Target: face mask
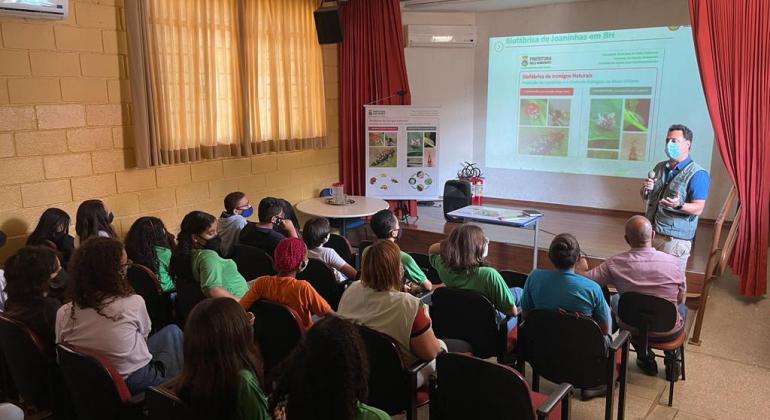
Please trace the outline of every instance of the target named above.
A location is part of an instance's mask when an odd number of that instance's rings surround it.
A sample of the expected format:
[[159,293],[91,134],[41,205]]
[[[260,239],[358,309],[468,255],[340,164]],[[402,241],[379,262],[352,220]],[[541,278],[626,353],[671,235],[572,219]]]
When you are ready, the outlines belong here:
[[299,265],[297,273],[304,271],[306,268],[309,262],[308,260],[305,260]]
[[328,242],[330,238],[330,234],[327,234],[322,244],[322,245],[327,243]]
[[486,258],[488,255],[489,240],[487,239],[484,244],[483,249],[482,255],[482,259]]
[[396,240],[400,239],[402,236],[403,231],[400,227],[398,230],[391,231],[391,235],[392,237],[392,232],[396,231],[396,236],[393,238]]
[[107,217],[107,221],[110,225],[113,222],[114,218],[114,214],[111,212],[110,212]]
[[677,160],[681,155],[680,145],[676,143],[670,142],[669,141],[666,145],[666,153],[669,158],[673,160]]
[[219,251],[221,247],[221,239],[218,235],[207,240],[203,248],[207,249],[219,252]]
[[51,238],[56,242],[60,241],[66,234],[66,232],[64,231],[55,231],[51,234]]
[[250,207],[242,211],[241,215],[245,218],[251,217],[253,215],[254,211],[253,207]]

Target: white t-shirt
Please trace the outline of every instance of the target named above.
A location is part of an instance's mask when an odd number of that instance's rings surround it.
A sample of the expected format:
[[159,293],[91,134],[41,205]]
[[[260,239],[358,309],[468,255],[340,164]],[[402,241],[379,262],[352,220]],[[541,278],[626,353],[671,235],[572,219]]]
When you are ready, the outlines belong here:
[[334,249],[321,246],[308,250],[308,257],[318,260],[322,262],[333,271],[337,282],[341,282],[347,280],[347,277],[339,270],[348,263],[341,257],[338,254]]
[[66,343],[76,346],[96,351],[104,355],[114,366],[124,379],[134,372],[148,364],[152,358],[147,346],[147,341],[151,328],[151,322],[143,298],[138,295],[132,295],[124,298],[119,298],[107,305],[101,312],[108,316],[117,317],[117,322],[99,314],[92,308],[82,309],[75,307],[74,318],[72,316],[72,302],[65,304],[58,310],[55,327],[57,343]]

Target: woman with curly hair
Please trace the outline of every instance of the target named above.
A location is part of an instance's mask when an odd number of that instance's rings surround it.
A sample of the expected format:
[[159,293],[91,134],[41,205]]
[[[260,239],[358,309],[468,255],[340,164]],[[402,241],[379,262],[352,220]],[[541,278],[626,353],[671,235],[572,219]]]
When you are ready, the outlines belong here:
[[107,358],[125,380],[131,392],[135,394],[174,376],[180,371],[182,363],[182,331],[175,325],[169,325],[149,337],[151,322],[142,297],[134,293],[126,278],[128,268],[131,264],[121,243],[114,239],[97,237],[84,242],[75,252],[71,266],[71,280],[67,290],[71,301],[58,309],[56,321],[56,341],[97,351]]
[[267,409],[267,400],[260,384],[262,380],[262,360],[253,338],[253,314],[247,313],[234,300],[227,298],[205,299],[195,306],[188,317],[185,328],[187,332],[184,342],[184,364],[177,393],[197,419],[244,420],[270,419]]
[[233,260],[223,258],[218,254],[221,247],[221,239],[218,234],[218,220],[212,215],[199,211],[194,211],[187,214],[182,220],[180,232],[177,236],[177,245],[172,254],[170,268],[172,275],[178,279],[193,280],[200,284],[203,294],[209,297],[227,297],[237,300],[241,299],[248,289],[246,281],[238,271],[236,264]]
[[76,224],[75,228],[81,245],[87,239],[94,237],[116,238],[117,236],[111,225],[114,217],[112,212],[110,212],[101,200],[94,199],[92,200],[87,200],[81,203],[77,210],[76,217]]
[[133,263],[142,265],[153,271],[158,277],[161,288],[164,292],[169,292],[175,289],[174,283],[169,273],[169,268],[173,246],[172,242],[173,238],[166,229],[162,221],[156,217],[141,217],[134,222],[125,238],[126,253]]
[[279,368],[281,374],[276,391],[272,395],[271,401],[276,417],[288,420],[389,420],[390,416],[382,410],[365,405],[368,392],[368,368],[367,353],[360,335],[354,324],[337,316],[327,316],[315,324],[309,331],[287,360]]

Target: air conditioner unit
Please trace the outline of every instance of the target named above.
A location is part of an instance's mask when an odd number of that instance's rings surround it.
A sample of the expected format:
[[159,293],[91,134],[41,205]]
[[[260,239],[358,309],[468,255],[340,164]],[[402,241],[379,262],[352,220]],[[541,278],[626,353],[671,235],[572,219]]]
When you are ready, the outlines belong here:
[[434,25],[406,25],[406,43],[408,47],[456,47],[473,48],[476,44],[476,39],[477,31],[475,26],[460,26],[456,25],[452,26]]
[[34,19],[65,19],[68,15],[68,0],[0,0],[0,15],[13,16]]

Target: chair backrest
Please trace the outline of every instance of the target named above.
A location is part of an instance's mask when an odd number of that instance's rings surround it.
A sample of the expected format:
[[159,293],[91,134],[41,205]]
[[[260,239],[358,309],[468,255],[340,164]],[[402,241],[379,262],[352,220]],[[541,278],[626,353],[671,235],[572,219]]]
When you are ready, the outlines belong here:
[[162,386],[150,387],[145,394],[145,404],[147,412],[147,420],[182,420],[194,417],[194,413],[182,402],[180,398],[169,390]]
[[193,279],[189,278],[185,278],[177,276],[175,283],[177,294],[176,298],[174,302],[177,321],[183,327],[190,312],[198,303],[206,298],[202,291],[199,283]]
[[507,328],[504,322],[498,325],[497,312],[493,304],[484,296],[474,291],[445,287],[440,287],[433,292],[430,312],[434,332],[438,338],[459,339],[466,341],[471,345],[474,355],[483,358],[502,356],[506,350],[506,340]]
[[425,274],[429,281],[433,284],[440,284],[442,283],[437,271],[430,263],[429,256],[426,254],[414,252],[410,252],[409,255],[413,258],[415,262],[418,266]]
[[299,315],[291,308],[282,304],[266,300],[258,300],[248,310],[255,314],[254,329],[254,336],[260,347],[264,361],[265,372],[269,374],[272,369],[287,357],[305,334],[305,327]]
[[509,288],[514,287],[524,288],[528,275],[528,274],[518,272],[510,270],[499,270],[499,272],[503,278]]
[[343,286],[338,283],[333,273],[329,267],[325,265],[322,261],[314,259],[309,259],[307,267],[301,272],[297,274],[296,278],[306,281],[311,284],[321,297],[323,297],[332,308],[336,312],[344,290]]
[[385,411],[391,416],[406,410],[410,404],[408,378],[404,371],[404,366],[398,346],[395,341],[389,336],[363,326],[358,327],[368,354],[369,370],[369,376],[368,380],[369,394],[367,404]]
[[618,315],[620,320],[625,324],[638,330],[640,335],[646,337],[648,333],[660,333],[667,332],[674,328],[677,320],[677,309],[675,305],[667,300],[654,296],[632,292],[627,292],[620,295],[618,306]]
[[173,322],[173,306],[170,294],[164,293],[161,288],[157,275],[147,267],[139,264],[133,264],[128,268],[127,277],[134,291],[144,299],[146,307],[152,323],[152,332],[158,331],[165,326]]
[[472,419],[473,418],[490,420],[517,419],[527,420],[535,418],[529,387],[525,379],[516,371],[504,365],[489,362],[475,357],[457,353],[443,353],[437,357],[437,376],[435,393],[431,395],[431,415],[436,409],[437,418],[448,420]]
[[537,373],[552,382],[559,383],[567,382],[578,388],[588,388],[608,383],[606,375],[609,363],[615,364],[608,357],[608,340],[594,320],[585,316],[561,311],[541,310],[533,310],[528,313],[526,320],[520,327],[518,341],[519,355],[527,361]]
[[68,388],[79,420],[119,418],[125,404],[130,400],[132,396],[124,380],[111,363],[102,355],[95,351],[72,346],[65,343],[57,346],[58,357],[64,381]]
[[354,266],[355,264],[355,259],[353,254],[351,245],[347,238],[343,237],[343,236],[332,233],[324,246],[330,248],[334,249],[340,257],[346,261],[349,265]]
[[328,187],[320,190],[319,195],[319,197],[331,197],[333,194],[332,188]]
[[41,339],[23,323],[0,312],[0,348],[8,370],[19,394],[25,402],[40,408],[52,408],[55,377],[59,373],[55,362],[46,352],[46,348]]
[[[358,243],[357,252],[357,260],[356,269],[360,270],[362,265],[363,255],[365,250],[375,242],[367,240],[362,240]],[[360,275],[360,271],[359,271],[359,275]]]
[[276,274],[273,264],[272,258],[260,248],[242,244],[235,244],[233,251],[233,259],[237,266],[239,272],[247,281],[255,279],[261,276]]

